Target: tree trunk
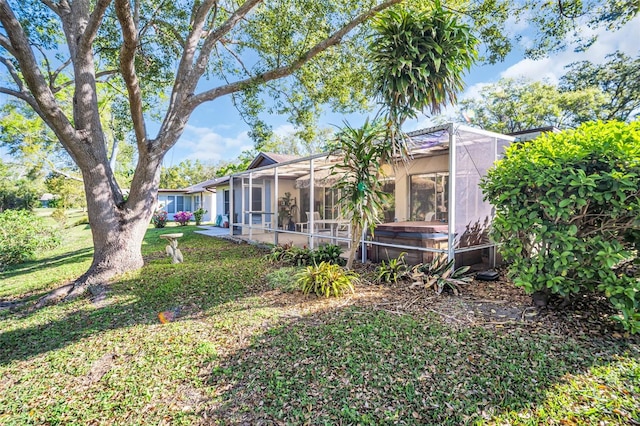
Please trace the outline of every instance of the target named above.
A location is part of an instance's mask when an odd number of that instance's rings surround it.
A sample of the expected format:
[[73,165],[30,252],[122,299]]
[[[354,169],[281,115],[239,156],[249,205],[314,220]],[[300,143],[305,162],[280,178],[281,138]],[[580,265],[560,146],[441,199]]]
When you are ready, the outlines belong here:
[[[36,307],[41,307],[61,300],[74,298],[83,294],[93,286],[101,288],[112,278],[123,273],[141,268],[143,264],[141,250],[142,242],[149,225],[158,191],[160,163],[162,159],[151,160],[146,156],[141,156],[128,198],[126,202],[111,183],[112,176],[106,158],[103,167],[90,167],[83,173],[88,213],[94,248],[93,260],[89,269],[73,283],[56,290],[39,300]],[[146,182],[140,185],[140,181]]]

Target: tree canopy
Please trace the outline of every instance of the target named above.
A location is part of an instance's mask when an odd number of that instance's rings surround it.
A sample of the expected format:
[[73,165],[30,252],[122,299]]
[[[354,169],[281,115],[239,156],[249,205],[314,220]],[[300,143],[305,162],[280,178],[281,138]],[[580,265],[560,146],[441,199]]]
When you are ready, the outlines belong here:
[[483,87],[478,97],[462,100],[457,109],[459,115],[463,115],[480,127],[498,132],[506,133],[547,126],[554,126],[558,128],[574,128],[585,122],[600,120],[604,121],[615,120],[628,122],[636,118],[640,112],[640,57],[633,59],[619,51],[608,56],[609,60],[603,64],[595,64],[588,61],[582,61],[568,65],[566,74],[560,78],[559,84],[554,84],[549,81],[534,81],[526,78],[510,79],[503,78],[496,83]]

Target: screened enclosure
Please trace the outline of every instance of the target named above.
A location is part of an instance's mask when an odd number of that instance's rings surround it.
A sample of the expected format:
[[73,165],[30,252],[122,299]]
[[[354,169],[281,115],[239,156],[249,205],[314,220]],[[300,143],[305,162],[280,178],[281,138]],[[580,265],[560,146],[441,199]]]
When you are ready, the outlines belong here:
[[[448,124],[409,133],[410,141],[408,148],[411,154],[408,162],[399,161],[384,166],[384,190],[392,195],[373,232],[365,232],[360,236],[359,259],[377,262],[397,257],[406,252],[406,260],[413,264],[431,261],[436,255],[456,260],[457,265],[487,264],[495,262],[493,243],[488,239],[493,213],[491,205],[484,201],[479,184],[481,179],[514,138],[458,124]],[[321,154],[246,171],[231,176],[229,200],[233,234],[248,240],[275,244],[288,243],[313,248],[321,244],[338,244],[347,248],[351,239],[351,219],[343,214],[339,201],[341,195],[334,185],[343,177],[332,172],[332,167],[341,159],[335,155]]]

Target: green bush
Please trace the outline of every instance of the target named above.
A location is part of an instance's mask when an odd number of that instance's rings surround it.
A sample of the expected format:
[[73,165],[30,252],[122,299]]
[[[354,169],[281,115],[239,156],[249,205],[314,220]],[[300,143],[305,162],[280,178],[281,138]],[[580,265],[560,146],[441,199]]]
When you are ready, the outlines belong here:
[[347,271],[339,265],[333,264],[326,262],[321,262],[320,264],[309,266],[297,275],[297,284],[304,294],[314,293],[319,296],[329,297],[332,296],[339,296],[348,291],[354,292],[354,285],[359,279],[357,274],[351,271]]
[[6,265],[19,263],[33,257],[34,254],[41,250],[52,248],[59,244],[60,240],[56,231],[44,225],[43,220],[29,211],[23,210],[6,210],[0,214],[0,270],[4,268]]
[[280,262],[284,264],[299,266],[304,266],[318,264],[322,262],[326,262],[340,265],[344,264],[344,260],[340,257],[342,250],[341,246],[329,244],[321,246],[314,250],[309,249],[305,247],[302,248],[294,246],[290,243],[273,246],[270,252],[266,257],[267,260],[274,263]]
[[488,174],[481,184],[486,198],[496,207],[496,215],[493,225],[493,238],[500,243],[500,252],[510,264],[510,273],[515,283],[530,293],[538,292],[553,293],[565,296],[585,291],[598,291],[606,295],[621,315],[617,316],[625,328],[633,332],[640,331],[640,280],[629,265],[637,259],[640,230],[640,122],[628,124],[610,122],[606,123],[587,123],[572,131],[544,135],[532,141],[511,146],[504,157]]
[[326,244],[320,246],[311,252],[312,261],[317,264],[322,262],[326,262],[339,265],[343,265],[346,261],[340,257],[343,251],[342,247],[338,245],[332,244]]

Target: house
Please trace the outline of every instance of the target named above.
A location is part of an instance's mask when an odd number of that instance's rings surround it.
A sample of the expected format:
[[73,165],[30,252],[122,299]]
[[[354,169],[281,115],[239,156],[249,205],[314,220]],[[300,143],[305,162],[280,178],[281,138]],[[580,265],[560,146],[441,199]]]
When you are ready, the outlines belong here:
[[210,222],[216,209],[216,196],[215,191],[212,192],[206,187],[213,184],[220,179],[213,179],[182,189],[159,189],[158,198],[157,209],[162,210],[166,210],[168,214],[168,220],[174,220],[174,214],[180,211],[187,211],[192,212],[200,208],[202,208],[208,212],[203,215],[202,222]]
[[[226,222],[229,223],[232,202],[231,197],[230,177],[227,176],[200,184],[208,191],[215,192],[215,207],[216,205],[215,214],[211,217],[217,225],[222,225]],[[249,165],[247,170],[252,170],[267,167],[300,159],[301,156],[272,153],[264,153],[260,152]],[[271,199],[271,193],[264,192],[264,187],[256,185],[253,189],[253,205],[255,211],[263,211],[263,205],[267,204],[266,199]],[[236,192],[235,206],[241,204],[240,192]],[[238,218],[237,214],[232,217],[233,222],[237,222]],[[258,225],[258,216],[254,216],[255,224]]]
[[[495,262],[495,248],[488,235],[493,213],[492,205],[484,201],[479,183],[493,163],[502,156],[505,147],[514,141],[514,137],[452,123],[409,133],[411,160],[405,164],[399,160],[383,167],[384,188],[393,196],[393,204],[387,208],[373,233],[360,235],[360,259],[377,261],[393,258],[405,251],[409,263],[427,262],[437,255],[456,260],[457,265]],[[221,205],[230,222],[233,233],[244,239],[271,243],[288,242],[311,247],[328,242],[348,245],[350,240],[349,218],[344,217],[338,204],[339,194],[333,185],[340,176],[333,175],[331,167],[339,161],[339,156],[324,153],[302,158],[282,159],[278,161],[266,154],[256,157],[250,169],[230,176],[216,187],[219,195],[222,190]]]

